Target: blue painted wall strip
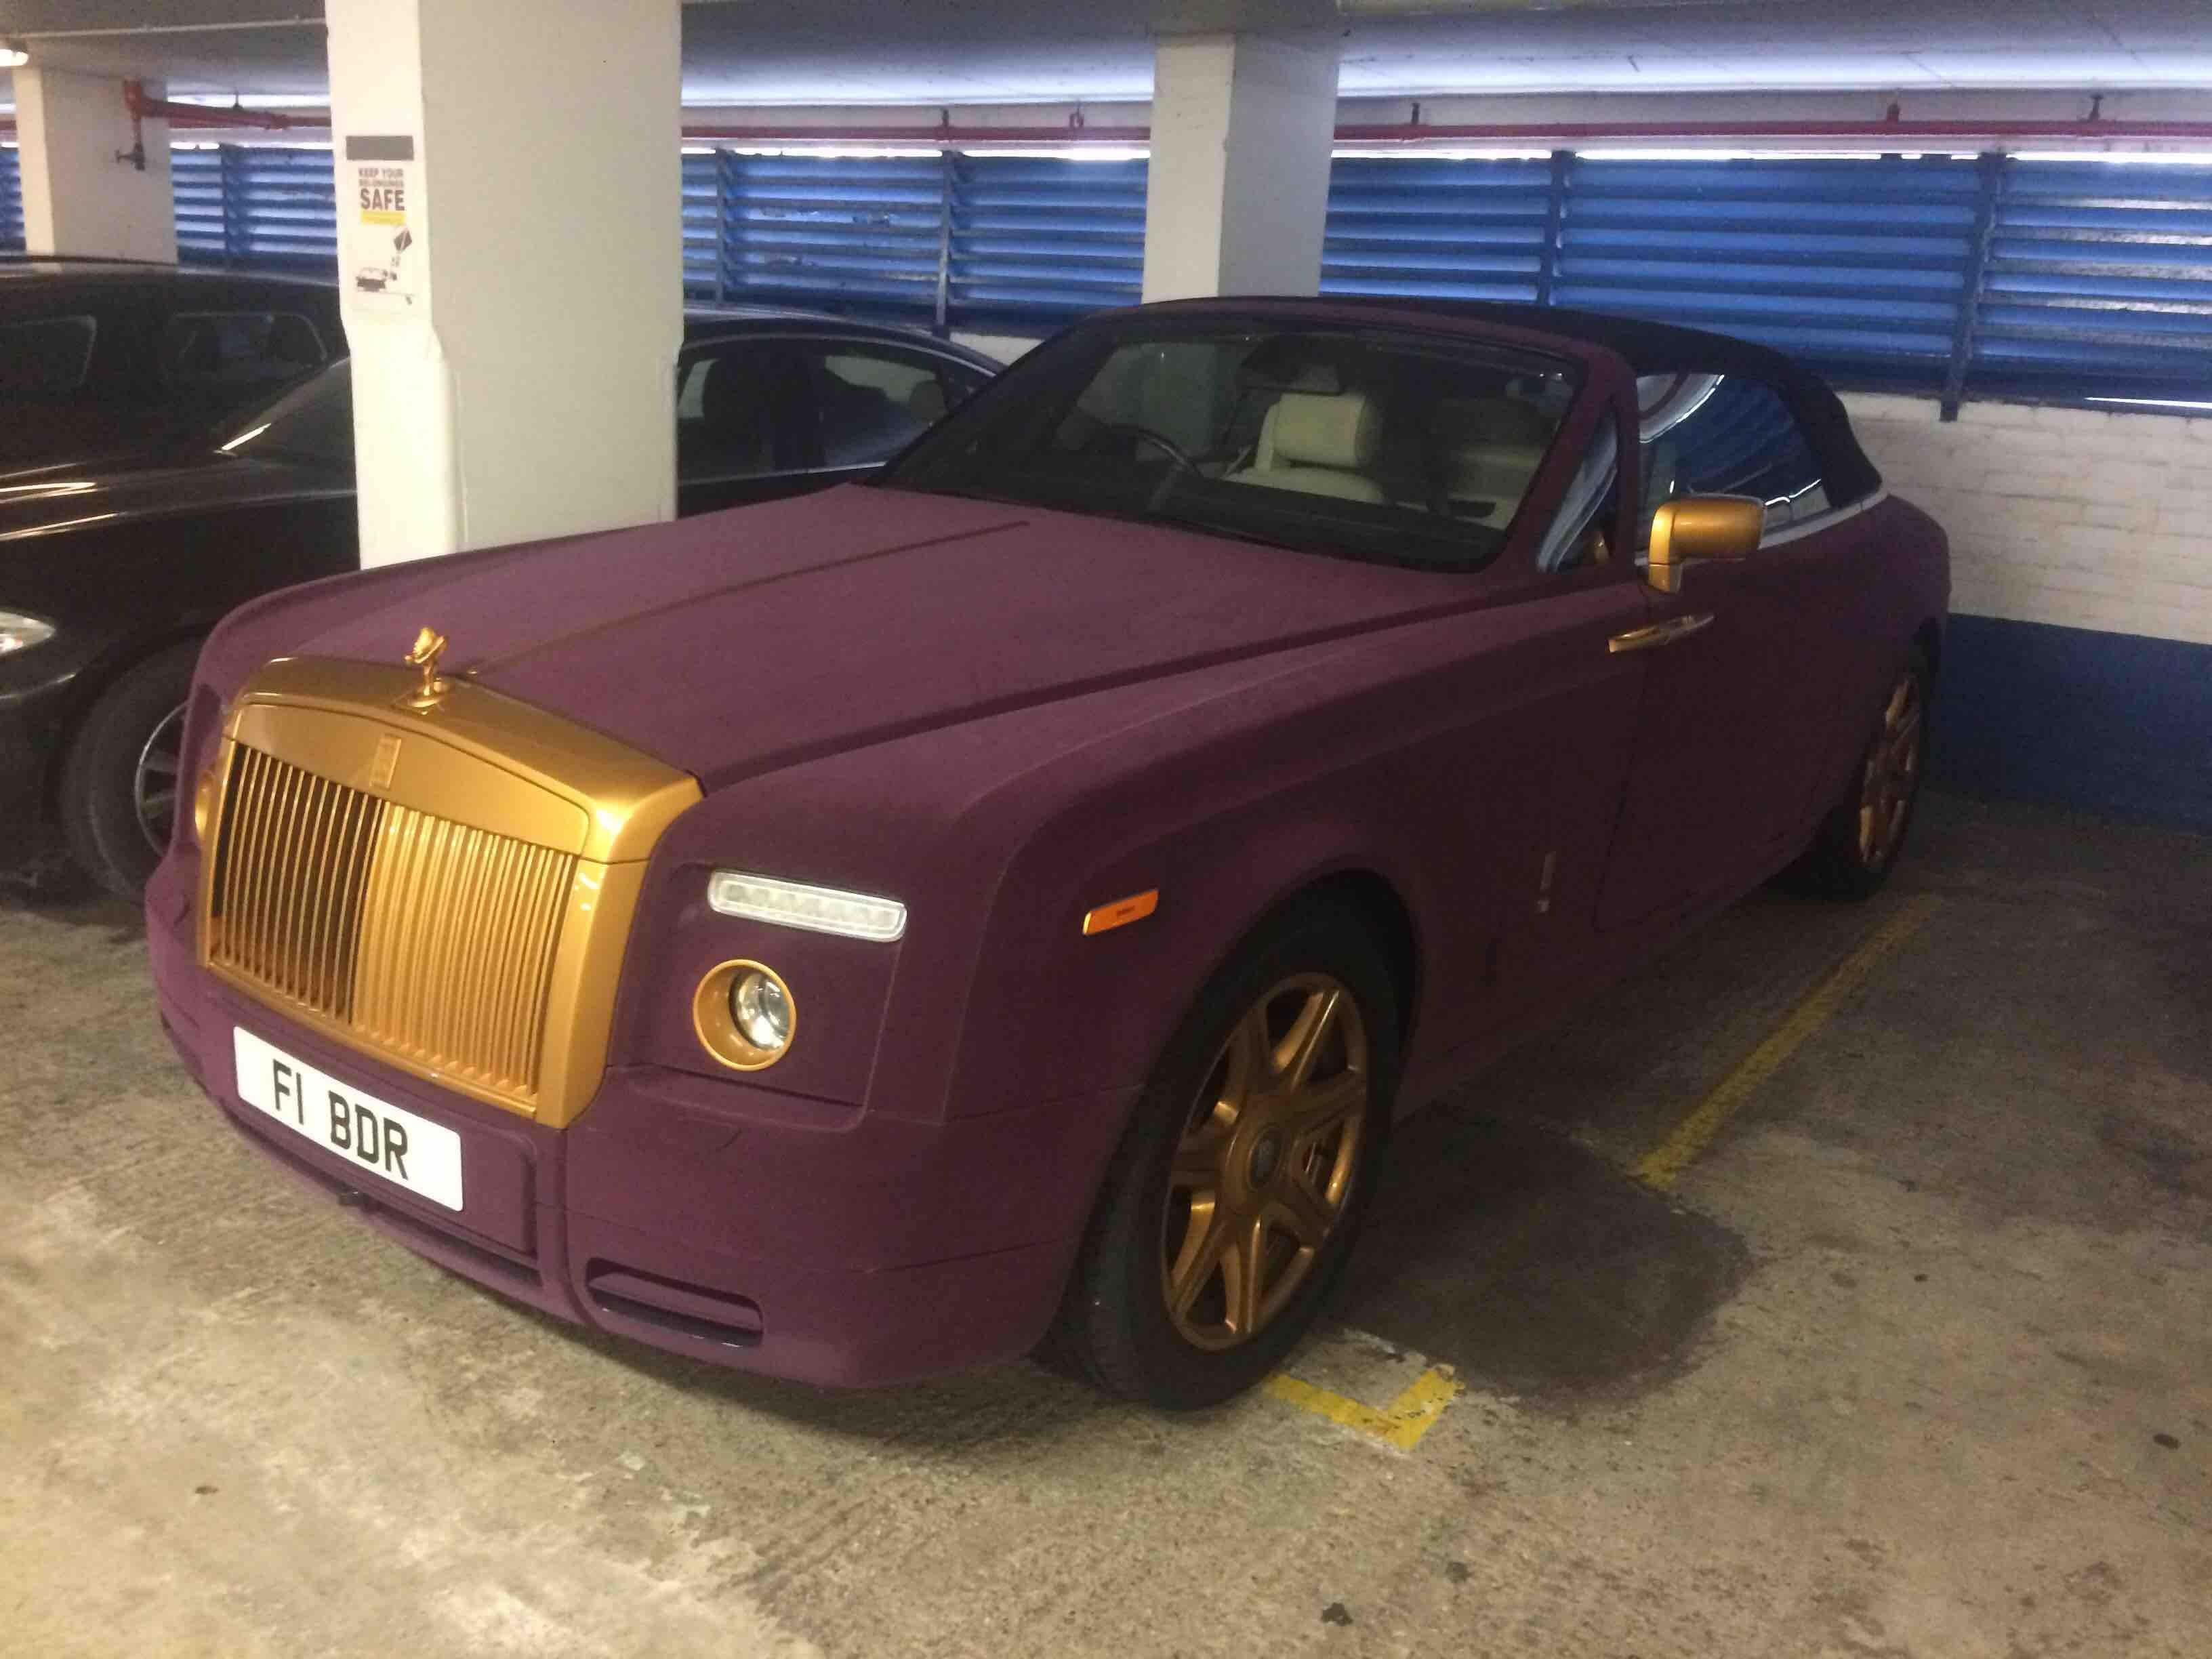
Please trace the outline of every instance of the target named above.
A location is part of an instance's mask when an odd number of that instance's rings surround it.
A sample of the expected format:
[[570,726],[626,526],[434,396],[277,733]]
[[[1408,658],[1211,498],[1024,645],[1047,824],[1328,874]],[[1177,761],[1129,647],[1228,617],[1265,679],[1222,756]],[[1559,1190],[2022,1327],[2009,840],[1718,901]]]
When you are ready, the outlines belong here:
[[1943,655],[1930,782],[1978,795],[2043,799],[2133,817],[2212,830],[2212,646],[1963,615],[1952,618]]

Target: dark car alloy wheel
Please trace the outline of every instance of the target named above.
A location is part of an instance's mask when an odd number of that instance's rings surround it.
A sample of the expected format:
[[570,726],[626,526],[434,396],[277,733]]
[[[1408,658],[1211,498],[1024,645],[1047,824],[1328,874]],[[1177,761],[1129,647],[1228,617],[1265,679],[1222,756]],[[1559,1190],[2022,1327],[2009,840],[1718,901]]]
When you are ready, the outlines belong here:
[[58,817],[73,859],[81,870],[118,897],[136,901],[168,848],[178,798],[185,705],[198,642],[187,641],[158,652],[122,672],[92,704],[68,750],[58,790]]
[[132,788],[139,827],[147,845],[157,860],[167,851],[171,836],[177,796],[185,707],[181,702],[160,720],[140,749],[134,772]]

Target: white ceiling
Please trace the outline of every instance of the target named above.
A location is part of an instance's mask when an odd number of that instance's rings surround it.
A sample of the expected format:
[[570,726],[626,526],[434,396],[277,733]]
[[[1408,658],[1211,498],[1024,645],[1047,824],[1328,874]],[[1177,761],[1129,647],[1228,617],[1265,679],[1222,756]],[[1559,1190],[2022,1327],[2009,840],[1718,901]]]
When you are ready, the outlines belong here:
[[[1235,27],[1308,30],[1338,40],[1346,95],[1432,95],[1455,93],[1847,89],[2212,88],[2212,3],[2203,0],[1088,0],[1078,6],[1009,0],[690,0],[684,16],[686,100],[721,104],[934,104],[1143,99],[1150,94],[1153,33]],[[0,33],[23,40],[40,61],[167,77],[173,95],[320,98],[325,91],[319,0],[3,0]]]

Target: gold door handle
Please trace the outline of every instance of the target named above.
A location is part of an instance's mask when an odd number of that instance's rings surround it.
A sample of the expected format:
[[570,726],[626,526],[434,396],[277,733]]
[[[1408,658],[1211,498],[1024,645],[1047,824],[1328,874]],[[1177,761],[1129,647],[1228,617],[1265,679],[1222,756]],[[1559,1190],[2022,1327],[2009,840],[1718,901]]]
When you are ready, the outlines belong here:
[[1715,620],[1710,612],[1673,618],[1613,635],[1608,641],[1608,653],[1614,654],[1652,649],[1672,644],[1704,629]]

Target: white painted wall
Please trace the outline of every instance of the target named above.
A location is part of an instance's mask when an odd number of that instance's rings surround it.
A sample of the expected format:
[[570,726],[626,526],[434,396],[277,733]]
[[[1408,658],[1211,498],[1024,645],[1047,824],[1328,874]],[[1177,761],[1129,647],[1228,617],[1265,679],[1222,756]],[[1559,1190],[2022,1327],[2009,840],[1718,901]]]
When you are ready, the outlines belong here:
[[1954,553],[1954,612],[2212,644],[2212,419],[1991,403],[1966,404],[1957,422],[1942,423],[1933,399],[1859,395],[1845,398],[1862,441],[1894,490],[1934,514],[1949,532]]
[[133,147],[134,133],[119,79],[46,68],[20,68],[13,72],[26,251],[173,262],[177,258],[168,125],[151,118],[143,123],[144,170],[115,158]]
[[674,513],[673,363],[681,339],[678,0],[330,0],[327,8],[341,216],[349,210],[345,137],[412,134],[419,157],[416,191],[424,300],[405,310],[347,289],[343,308],[353,356],[362,561],[368,565],[668,518]]
[[1335,109],[1337,60],[1333,41],[1317,45],[1248,35],[1207,35],[1162,39],[1157,49],[1142,294],[1146,301],[1228,294],[1311,295],[1318,290]]

